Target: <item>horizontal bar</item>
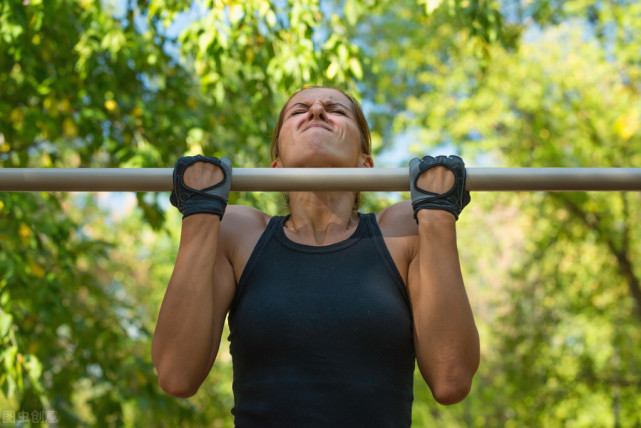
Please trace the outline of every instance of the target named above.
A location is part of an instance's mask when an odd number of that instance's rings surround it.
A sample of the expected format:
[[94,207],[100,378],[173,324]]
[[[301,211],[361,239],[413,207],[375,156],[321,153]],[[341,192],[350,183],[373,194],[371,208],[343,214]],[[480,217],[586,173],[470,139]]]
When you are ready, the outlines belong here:
[[[233,168],[232,191],[339,191],[409,191],[408,168]],[[641,168],[468,168],[467,189],[471,191],[641,191]],[[173,187],[172,178],[173,168],[87,168],[67,169],[45,168],[0,168],[0,191],[89,191],[93,192],[112,191],[171,191]]]

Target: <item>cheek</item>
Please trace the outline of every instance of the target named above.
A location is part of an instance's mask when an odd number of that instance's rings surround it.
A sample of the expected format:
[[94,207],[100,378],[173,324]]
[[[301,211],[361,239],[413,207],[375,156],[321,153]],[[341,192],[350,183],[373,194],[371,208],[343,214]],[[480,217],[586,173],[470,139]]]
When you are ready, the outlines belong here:
[[290,118],[284,121],[280,131],[280,137],[285,136],[289,137],[294,131],[298,126],[298,122],[295,116]]
[[278,139],[280,145],[281,144],[282,146],[283,141],[287,141],[290,137],[291,133],[291,126],[286,122],[281,128]]
[[354,128],[349,130],[349,140],[353,142],[354,147],[359,151],[359,154],[362,150],[362,137],[359,129],[358,128]]

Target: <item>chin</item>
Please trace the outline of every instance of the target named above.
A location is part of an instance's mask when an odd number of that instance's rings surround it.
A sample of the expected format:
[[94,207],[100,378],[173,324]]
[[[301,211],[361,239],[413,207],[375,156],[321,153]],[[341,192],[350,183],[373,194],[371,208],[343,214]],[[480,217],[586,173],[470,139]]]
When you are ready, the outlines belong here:
[[324,150],[308,150],[304,155],[291,160],[287,163],[287,167],[310,168],[331,167],[335,166],[337,160],[335,156],[332,156]]
[[327,145],[322,145],[310,144],[296,156],[291,156],[286,163],[287,167],[294,168],[328,168],[355,167],[354,163],[353,155],[348,153],[339,153],[328,150]]

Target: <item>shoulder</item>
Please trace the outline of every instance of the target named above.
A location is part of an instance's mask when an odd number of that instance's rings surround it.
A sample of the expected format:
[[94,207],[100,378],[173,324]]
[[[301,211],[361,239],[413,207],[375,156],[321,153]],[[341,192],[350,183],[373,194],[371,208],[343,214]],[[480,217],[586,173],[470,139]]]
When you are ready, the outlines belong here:
[[223,238],[228,237],[240,237],[241,235],[254,233],[258,231],[262,233],[266,227],[271,217],[267,214],[261,211],[251,207],[240,205],[228,205],[226,209],[225,213],[221,222],[221,234]]
[[418,236],[418,227],[414,217],[413,208],[410,201],[402,201],[385,208],[376,215],[379,226],[384,237],[403,237]]
[[405,284],[408,284],[409,273],[411,264],[416,258],[418,251],[418,228],[415,220],[413,217],[413,209],[410,201],[402,201],[386,208],[377,214],[377,221],[387,247]]
[[237,284],[256,245],[266,228],[271,216],[256,209],[247,206],[237,205],[228,205],[222,220],[221,224],[219,245],[220,249],[220,256],[225,258],[233,270],[234,278]]
[[221,240],[224,247],[228,250],[236,248],[243,243],[256,243],[267,226],[271,216],[256,209],[247,206],[239,205],[228,205],[221,223]]
[[225,214],[221,223],[225,227],[232,227],[243,224],[247,226],[255,223],[266,226],[269,221],[271,216],[261,211],[251,207],[242,205],[228,205],[226,209]]

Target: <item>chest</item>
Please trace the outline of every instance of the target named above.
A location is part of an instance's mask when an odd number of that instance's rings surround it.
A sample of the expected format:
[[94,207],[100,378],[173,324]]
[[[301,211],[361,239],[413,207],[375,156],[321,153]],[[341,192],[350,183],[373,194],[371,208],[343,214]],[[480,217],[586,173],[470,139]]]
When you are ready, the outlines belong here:
[[[407,284],[409,267],[415,250],[416,240],[407,237],[383,236],[385,245],[404,284]],[[254,249],[261,236],[262,231],[249,236],[245,236],[244,239],[237,244],[231,257],[236,283],[238,284]]]
[[400,349],[411,351],[412,324],[407,295],[404,286],[389,257],[376,245],[363,240],[351,247],[332,252],[301,252],[275,245],[265,247],[258,256],[251,260],[239,283],[229,319],[233,352],[241,361],[256,358],[264,359],[266,354],[286,360],[286,356],[304,349],[308,358],[327,358],[334,351],[337,362],[339,356],[345,357],[346,347],[355,348],[346,355],[358,356],[376,354],[393,361]]

